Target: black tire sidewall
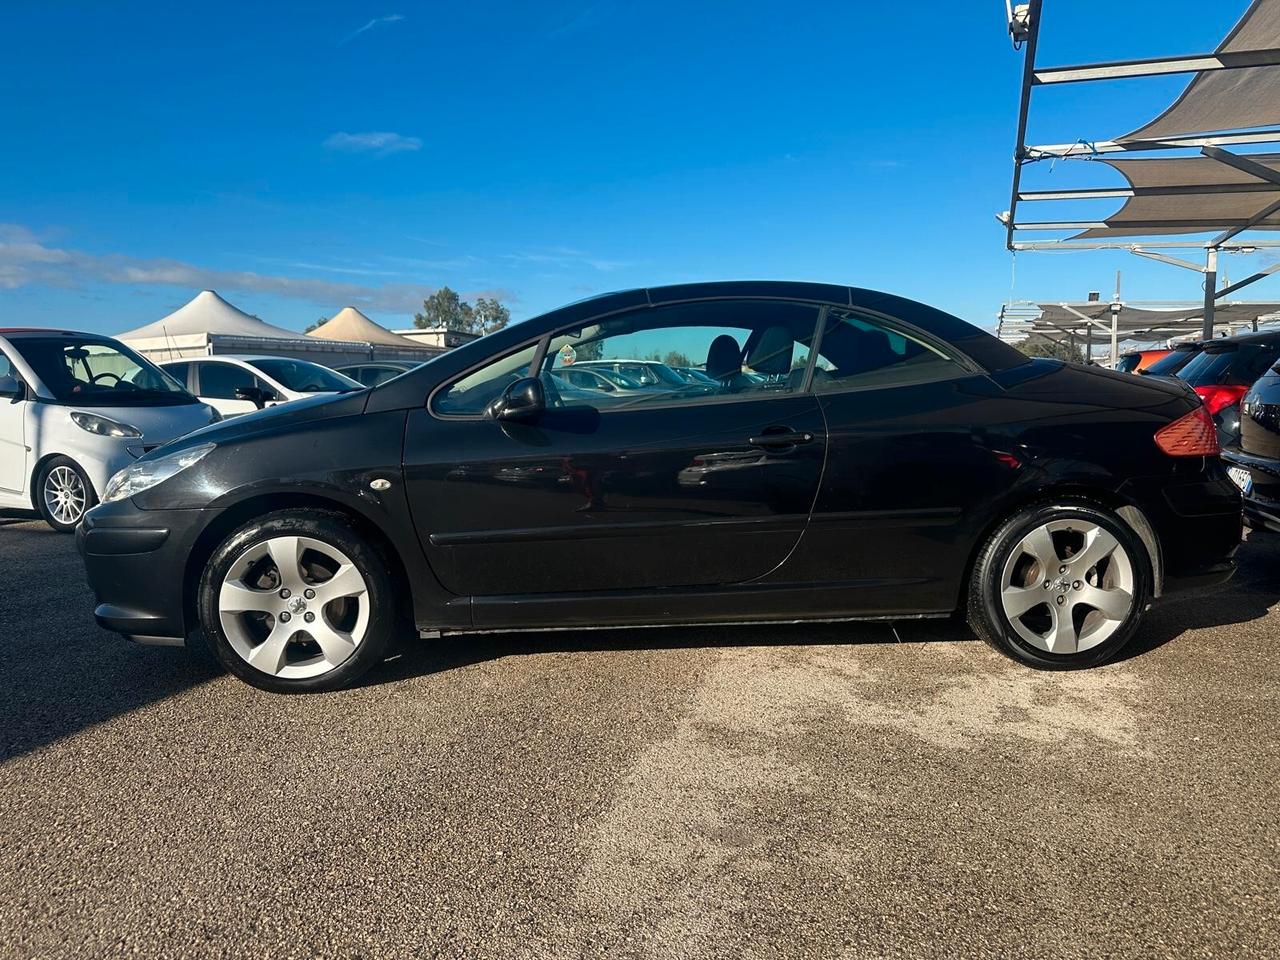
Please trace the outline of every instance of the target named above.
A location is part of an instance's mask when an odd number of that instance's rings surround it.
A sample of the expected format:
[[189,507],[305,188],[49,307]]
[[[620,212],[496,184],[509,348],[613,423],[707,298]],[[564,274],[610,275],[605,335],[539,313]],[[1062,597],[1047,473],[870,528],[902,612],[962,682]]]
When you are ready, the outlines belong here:
[[[214,656],[230,672],[256,688],[279,693],[308,693],[329,691],[349,685],[383,660],[398,622],[392,576],[384,556],[339,515],[305,510],[289,510],[270,514],[236,529],[216,548],[202,573],[198,589],[199,630]],[[217,607],[218,593],[231,564],[244,550],[264,540],[283,535],[308,537],[331,544],[349,557],[365,578],[370,608],[368,632],[354,655],[339,667],[317,677],[301,679],[277,678],[254,668],[235,652],[222,629]]]
[[[982,614],[1001,648],[1013,658],[1029,666],[1050,670],[1068,670],[1096,666],[1114,657],[1132,638],[1150,601],[1152,589],[1151,562],[1144,544],[1135,532],[1113,512],[1099,505],[1084,503],[1065,502],[1041,504],[1024,509],[1009,520],[993,535],[994,549],[987,551],[981,568],[975,571],[981,593]],[[1066,655],[1051,654],[1030,645],[1017,634],[1004,611],[1000,598],[1003,570],[1010,554],[1025,535],[1037,527],[1052,521],[1073,519],[1096,523],[1114,535],[1127,552],[1134,571],[1135,584],[1133,608],[1125,622],[1105,641],[1083,652]]]
[[[46,523],[59,533],[69,534],[74,532],[86,513],[98,504],[98,497],[93,485],[83,468],[74,460],[64,455],[59,455],[51,458],[42,466],[37,475],[35,488],[33,492],[37,510]],[[45,484],[50,473],[59,466],[66,466],[75,471],[84,486],[86,497],[84,509],[79,520],[70,525],[58,521],[50,512],[45,501],[44,492]]]

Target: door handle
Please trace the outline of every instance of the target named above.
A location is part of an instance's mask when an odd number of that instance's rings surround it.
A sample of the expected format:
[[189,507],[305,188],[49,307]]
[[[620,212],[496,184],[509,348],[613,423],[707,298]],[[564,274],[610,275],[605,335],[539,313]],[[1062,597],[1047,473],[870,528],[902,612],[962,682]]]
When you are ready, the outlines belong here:
[[813,433],[784,430],[775,432],[767,432],[762,435],[749,438],[748,444],[755,447],[764,448],[780,448],[794,446],[798,444],[811,442],[815,439]]

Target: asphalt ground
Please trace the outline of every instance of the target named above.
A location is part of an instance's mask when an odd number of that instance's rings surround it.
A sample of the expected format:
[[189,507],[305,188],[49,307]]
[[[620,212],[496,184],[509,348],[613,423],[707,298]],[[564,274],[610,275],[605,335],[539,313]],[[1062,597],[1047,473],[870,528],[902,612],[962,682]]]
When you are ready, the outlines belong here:
[[73,543],[34,522],[0,523],[0,952],[7,957],[912,957],[1275,957],[1280,939],[1280,719],[1280,537],[1253,536],[1232,584],[1162,603],[1124,660],[1088,673],[1042,674],[1012,665],[953,624],[830,625],[550,633],[420,642],[351,691],[311,697],[276,697],[195,667],[181,650],[136,647],[98,629]]

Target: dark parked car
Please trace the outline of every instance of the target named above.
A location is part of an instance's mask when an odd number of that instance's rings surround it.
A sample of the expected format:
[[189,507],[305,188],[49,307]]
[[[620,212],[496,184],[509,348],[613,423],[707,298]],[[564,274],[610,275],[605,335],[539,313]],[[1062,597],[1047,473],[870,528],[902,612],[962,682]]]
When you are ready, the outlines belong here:
[[1204,344],[1202,350],[1177,374],[1178,378],[1190,384],[1202,399],[1218,430],[1220,444],[1225,449],[1234,449],[1240,441],[1240,402],[1251,386],[1280,359],[1280,331],[1272,331],[1215,340]]
[[[232,671],[254,685],[277,691],[327,690],[351,682],[381,660],[402,625],[424,634],[612,625],[944,617],[963,609],[977,634],[1023,664],[1052,669],[1088,667],[1110,658],[1130,639],[1151,600],[1178,587],[1228,578],[1241,532],[1241,493],[1227,476],[1207,410],[1185,384],[1027,357],[962,320],[913,301],[862,289],[805,283],[735,282],[633,290],[584,301],[478,339],[371,391],[293,403],[204,429],[151,453],[116,476],[78,534],[102,626],[139,639],[206,646]],[[558,372],[575,359],[667,355],[704,356],[709,389],[564,395]]]
[[1273,366],[1246,394],[1241,405],[1241,435],[1239,448],[1225,453],[1231,475],[1244,492],[1244,511],[1246,519],[1252,526],[1280,533],[1280,367]]
[[1178,343],[1165,355],[1150,365],[1134,371],[1142,375],[1169,377],[1174,376],[1195,358],[1203,348],[1203,344],[1199,342]]
[[1154,364],[1168,355],[1171,351],[1167,349],[1151,349],[1122,354],[1116,364],[1115,369],[1120,372],[1129,373],[1140,373],[1145,371]]

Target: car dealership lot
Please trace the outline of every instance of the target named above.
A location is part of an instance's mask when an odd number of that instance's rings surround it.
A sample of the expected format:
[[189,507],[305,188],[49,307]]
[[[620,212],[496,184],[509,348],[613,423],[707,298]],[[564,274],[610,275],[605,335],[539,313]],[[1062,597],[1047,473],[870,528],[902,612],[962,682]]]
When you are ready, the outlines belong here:
[[265,956],[937,956],[988,951],[1008,955],[1266,955],[1279,938],[1280,610],[1280,538],[1252,536],[1233,583],[1158,606],[1121,662],[1077,674],[1034,673],[1005,660],[951,624],[898,624],[899,644],[888,625],[823,625],[549,633],[422,642],[348,691],[309,697],[277,697],[192,667],[181,650],[135,647],[97,629],[74,544],[35,522],[0,521],[0,759],[0,926],[4,956],[114,955]]

